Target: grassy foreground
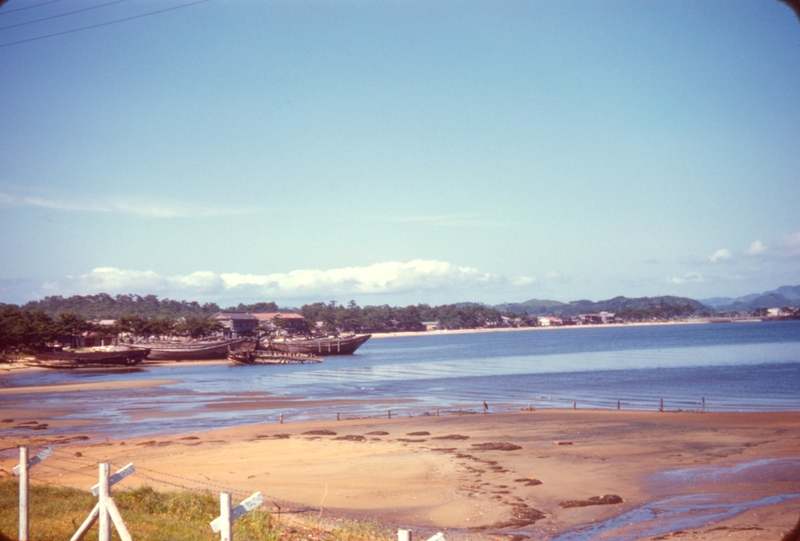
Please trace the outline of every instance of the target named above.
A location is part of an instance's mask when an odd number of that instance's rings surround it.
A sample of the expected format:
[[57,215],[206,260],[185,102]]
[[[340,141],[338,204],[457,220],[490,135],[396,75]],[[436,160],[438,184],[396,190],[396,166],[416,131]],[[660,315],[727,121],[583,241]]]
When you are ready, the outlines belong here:
[[[146,486],[138,489],[114,492],[113,497],[130,533],[135,541],[195,541],[220,539],[212,531],[208,523],[219,515],[219,501],[214,495],[185,492],[158,493]],[[272,513],[257,509],[234,521],[234,539],[245,541],[330,541],[375,541],[392,539],[396,534],[373,523],[355,522],[336,523],[306,516],[278,517]],[[33,484],[30,489],[29,537],[31,541],[44,541],[69,539],[90,513],[98,500],[88,492],[75,489]],[[0,480],[0,541],[16,540],[18,532],[18,483],[16,479]],[[84,537],[88,541],[97,541],[97,525]],[[119,539],[116,531],[112,529],[112,539]]]

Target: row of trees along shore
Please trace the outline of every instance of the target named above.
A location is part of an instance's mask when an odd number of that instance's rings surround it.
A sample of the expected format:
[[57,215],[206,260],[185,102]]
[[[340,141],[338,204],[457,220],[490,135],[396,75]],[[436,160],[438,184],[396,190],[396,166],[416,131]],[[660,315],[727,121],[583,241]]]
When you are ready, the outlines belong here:
[[[63,297],[53,296],[21,306],[0,304],[0,350],[7,351],[11,349],[38,351],[55,342],[67,339],[75,343],[77,337],[90,335],[109,343],[122,332],[134,336],[160,336],[177,335],[197,337],[223,330],[220,323],[209,318],[220,311],[259,313],[283,311],[273,302],[262,302],[221,308],[216,304],[159,299],[154,295],[99,295]],[[303,316],[307,331],[319,329],[328,332],[403,332],[425,330],[424,322],[437,322],[442,329],[469,329],[507,325],[522,326],[537,326],[537,320],[525,311],[502,311],[479,303],[467,303],[432,306],[424,304],[394,307],[388,305],[359,307],[353,300],[345,306],[333,301],[308,304],[295,311]],[[667,320],[695,315],[697,307],[690,304],[622,308],[616,315],[627,321]],[[115,320],[113,325],[99,324],[99,320]]]
[[0,352],[6,353],[10,350],[33,352],[45,350],[50,345],[55,343],[75,347],[81,337],[90,336],[103,343],[110,344],[123,332],[133,336],[153,336],[182,335],[192,337],[200,337],[222,330],[222,326],[218,321],[190,316],[174,320],[167,318],[154,318],[148,319],[137,315],[121,317],[109,325],[88,321],[71,312],[62,313],[54,317],[42,311],[28,311],[13,305],[5,305],[0,310]]

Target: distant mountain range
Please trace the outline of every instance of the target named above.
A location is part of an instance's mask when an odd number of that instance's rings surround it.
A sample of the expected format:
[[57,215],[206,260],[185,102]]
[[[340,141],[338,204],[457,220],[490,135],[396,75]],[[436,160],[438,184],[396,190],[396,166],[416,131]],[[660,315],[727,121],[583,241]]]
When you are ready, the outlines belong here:
[[718,297],[700,300],[702,303],[719,311],[734,311],[753,310],[759,308],[788,307],[800,307],[800,286],[783,286],[774,290],[758,294],[752,294],[736,298]]
[[520,303],[507,303],[494,306],[496,310],[518,313],[525,311],[530,315],[549,315],[563,317],[571,317],[586,313],[595,313],[603,311],[612,312],[617,312],[623,309],[646,309],[656,307],[691,307],[696,312],[709,311],[709,307],[693,299],[682,297],[670,296],[631,298],[619,296],[612,299],[595,302],[588,300],[581,300],[564,303],[557,301],[533,299]]
[[646,309],[656,307],[681,307],[690,306],[698,313],[709,311],[713,312],[748,311],[760,308],[791,307],[800,307],[800,286],[783,286],[774,290],[759,294],[752,294],[736,298],[720,297],[698,300],[685,297],[669,296],[630,298],[621,296],[596,302],[585,300],[574,301],[567,303],[550,300],[533,299],[519,303],[506,303],[493,306],[496,310],[518,313],[525,311],[530,315],[547,315],[569,317],[580,314],[604,311],[617,312],[623,309]]

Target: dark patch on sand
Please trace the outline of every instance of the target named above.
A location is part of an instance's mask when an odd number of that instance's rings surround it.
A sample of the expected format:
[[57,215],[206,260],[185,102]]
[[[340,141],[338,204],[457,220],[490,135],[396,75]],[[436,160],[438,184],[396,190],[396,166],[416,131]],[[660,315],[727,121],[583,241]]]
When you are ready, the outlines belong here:
[[623,503],[624,501],[620,496],[611,494],[605,495],[592,497],[586,500],[565,501],[560,503],[560,507],[564,508],[583,507],[597,505],[609,505]]
[[508,451],[512,451],[522,449],[522,447],[518,445],[506,442],[488,442],[486,443],[476,444],[472,444],[471,448],[472,447],[477,450],[487,450]]
[[384,431],[374,431],[366,433],[366,435],[379,436],[383,436],[388,435],[391,433]]
[[426,431],[416,431],[418,432],[413,432],[405,434],[408,436],[429,436],[430,434],[430,432]]
[[493,525],[481,528],[475,528],[479,531],[483,530],[507,528],[519,528],[528,526],[546,517],[545,513],[530,507],[523,503],[513,503],[511,517],[509,520],[493,524]]
[[353,441],[362,442],[366,442],[367,440],[364,436],[358,435],[347,435],[343,436],[340,436],[333,439],[336,440]]
[[542,481],[539,480],[534,478],[523,478],[521,479],[515,479],[515,482],[521,483],[525,483],[525,486],[534,486],[541,485]]
[[320,429],[318,430],[313,430],[305,432],[303,432],[303,435],[310,435],[321,436],[325,435],[330,436],[335,436],[338,434],[334,431],[325,429]]
[[200,438],[196,436],[186,436],[188,437],[183,437],[179,439],[181,440],[197,440]]
[[456,434],[452,434],[454,435],[450,435],[434,437],[431,439],[440,440],[464,440],[469,439],[469,436],[467,436]]
[[399,438],[396,440],[400,442],[413,443],[420,443],[425,442],[428,440],[422,439],[417,439],[403,438]]

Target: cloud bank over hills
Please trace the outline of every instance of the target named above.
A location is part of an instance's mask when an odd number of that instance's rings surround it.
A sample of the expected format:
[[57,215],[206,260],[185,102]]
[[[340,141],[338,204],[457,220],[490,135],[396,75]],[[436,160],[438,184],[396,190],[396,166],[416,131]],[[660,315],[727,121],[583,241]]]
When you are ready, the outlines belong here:
[[140,292],[176,298],[187,298],[217,301],[252,298],[291,302],[302,302],[333,298],[344,300],[354,297],[386,298],[385,303],[399,296],[410,300],[430,292],[474,292],[479,295],[500,288],[516,289],[531,284],[536,278],[528,277],[508,278],[483,272],[477,269],[435,260],[414,260],[407,262],[387,262],[361,267],[348,267],[325,270],[305,269],[282,273],[265,274],[221,273],[200,271],[185,275],[166,276],[152,271],[138,271],[107,267],[97,268],[85,274],[45,283],[42,289],[44,295],[72,295],[102,292],[113,294]]

